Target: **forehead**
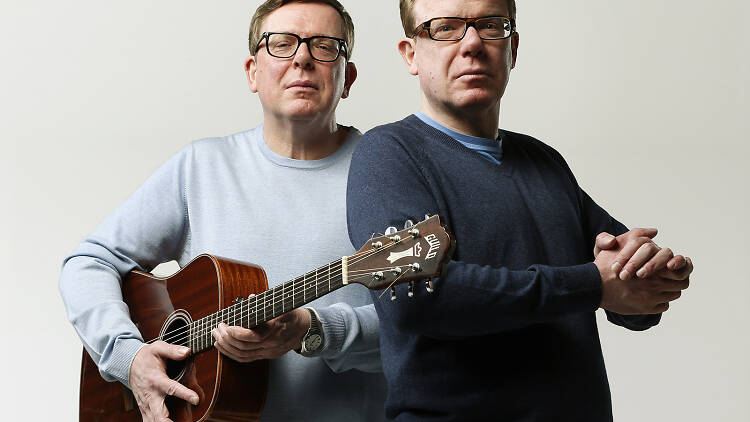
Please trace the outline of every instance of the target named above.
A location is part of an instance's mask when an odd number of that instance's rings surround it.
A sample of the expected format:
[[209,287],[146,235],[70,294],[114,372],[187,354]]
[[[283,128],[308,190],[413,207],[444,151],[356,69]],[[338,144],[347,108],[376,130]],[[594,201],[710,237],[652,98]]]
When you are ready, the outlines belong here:
[[343,22],[338,12],[332,7],[323,3],[289,3],[277,9],[265,17],[262,25],[261,32],[269,31],[276,32],[288,32],[295,33],[302,36],[323,35],[333,36],[343,38]]
[[503,16],[508,16],[509,12],[506,0],[416,0],[413,11],[415,22],[420,23],[435,17],[451,16],[460,17]]

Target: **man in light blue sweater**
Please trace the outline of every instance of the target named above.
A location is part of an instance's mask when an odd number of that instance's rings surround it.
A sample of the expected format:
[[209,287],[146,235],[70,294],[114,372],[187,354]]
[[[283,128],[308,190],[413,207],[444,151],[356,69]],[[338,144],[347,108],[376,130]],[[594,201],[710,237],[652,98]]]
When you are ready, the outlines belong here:
[[[132,389],[145,421],[169,421],[164,399],[167,394],[195,403],[198,395],[165,375],[164,359],[182,359],[188,354],[186,348],[161,342],[147,344],[131,320],[120,290],[121,278],[134,268],[149,271],[161,262],[175,260],[182,266],[202,252],[260,264],[266,271],[272,287],[354,251],[347,235],[345,200],[347,175],[352,152],[360,134],[356,129],[336,124],[335,110],[340,98],[346,98],[356,77],[356,68],[349,60],[353,39],[353,23],[339,1],[290,1],[268,0],[257,9],[250,26],[250,55],[245,62],[250,90],[258,94],[264,111],[264,124],[246,132],[194,142],[173,156],[65,259],[59,286],[69,317],[104,379],[120,382]],[[343,288],[269,322],[264,328],[249,330],[220,324],[213,332],[218,350],[233,359],[244,362],[271,358],[268,395],[262,420],[267,421],[359,421],[382,420],[385,383],[381,373],[377,317],[367,290],[359,286]],[[322,336],[321,344],[303,341],[313,332]]]

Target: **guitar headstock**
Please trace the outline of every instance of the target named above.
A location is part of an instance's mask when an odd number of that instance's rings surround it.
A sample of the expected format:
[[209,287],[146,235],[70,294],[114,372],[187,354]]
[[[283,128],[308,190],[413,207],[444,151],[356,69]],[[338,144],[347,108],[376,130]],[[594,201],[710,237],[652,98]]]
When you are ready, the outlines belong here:
[[[435,215],[414,225],[407,221],[406,227],[400,231],[390,228],[386,235],[372,238],[353,255],[347,258],[347,277],[349,282],[362,284],[370,289],[379,290],[400,284],[439,276],[445,264],[450,258],[454,245],[452,237],[440,221],[439,216]],[[413,293],[413,284],[410,284],[409,295]]]

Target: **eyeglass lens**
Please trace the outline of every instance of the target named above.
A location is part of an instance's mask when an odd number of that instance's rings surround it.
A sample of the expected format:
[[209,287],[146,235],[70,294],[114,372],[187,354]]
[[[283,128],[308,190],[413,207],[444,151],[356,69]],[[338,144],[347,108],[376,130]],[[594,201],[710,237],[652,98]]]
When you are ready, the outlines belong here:
[[[293,56],[296,52],[299,46],[300,40],[292,34],[281,34],[275,33],[268,35],[267,46],[269,53],[275,57],[286,58]],[[330,38],[317,36],[318,37],[311,37],[308,42],[308,46],[311,54],[314,59],[322,61],[333,61],[338,57],[340,50],[340,45],[338,40]]]
[[430,35],[433,39],[440,40],[457,40],[463,38],[469,25],[473,25],[482,39],[500,39],[510,37],[512,29],[510,20],[503,17],[488,17],[477,19],[470,23],[463,19],[449,18],[439,18],[431,20],[429,29]]

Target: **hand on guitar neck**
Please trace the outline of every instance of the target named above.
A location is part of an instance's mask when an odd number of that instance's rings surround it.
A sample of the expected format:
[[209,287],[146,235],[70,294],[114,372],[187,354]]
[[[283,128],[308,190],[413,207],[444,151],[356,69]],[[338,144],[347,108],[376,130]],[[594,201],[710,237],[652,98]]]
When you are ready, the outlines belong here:
[[173,396],[197,405],[199,401],[198,394],[176,381],[168,377],[166,371],[166,360],[184,360],[189,354],[188,348],[160,341],[156,341],[141,348],[134,358],[130,370],[130,385],[141,413],[144,422],[154,422],[171,421],[165,402],[166,396]]
[[281,356],[293,349],[299,348],[302,340],[310,326],[310,314],[305,308],[298,308],[251,329],[235,326],[230,326],[222,322],[212,331],[212,335],[216,341],[214,345],[221,353],[238,362],[250,362],[261,359],[273,359]]

